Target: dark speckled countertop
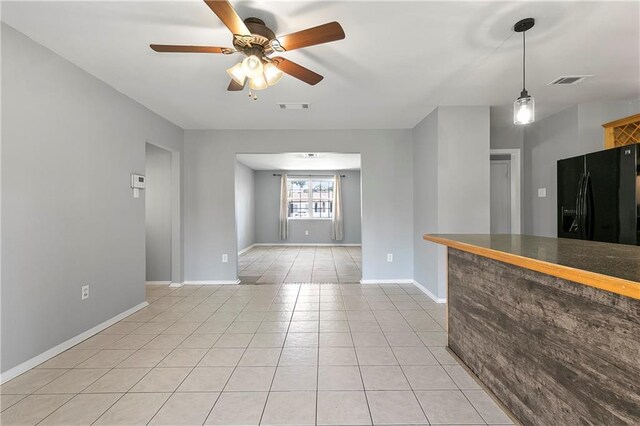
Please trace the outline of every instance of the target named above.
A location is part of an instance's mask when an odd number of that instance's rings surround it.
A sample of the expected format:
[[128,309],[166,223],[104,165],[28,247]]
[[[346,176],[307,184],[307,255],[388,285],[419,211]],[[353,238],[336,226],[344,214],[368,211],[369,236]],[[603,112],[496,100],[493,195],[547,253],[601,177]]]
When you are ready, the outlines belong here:
[[640,247],[627,245],[578,240],[520,235],[498,234],[425,234],[423,239],[433,242],[533,270],[638,299],[640,299]]

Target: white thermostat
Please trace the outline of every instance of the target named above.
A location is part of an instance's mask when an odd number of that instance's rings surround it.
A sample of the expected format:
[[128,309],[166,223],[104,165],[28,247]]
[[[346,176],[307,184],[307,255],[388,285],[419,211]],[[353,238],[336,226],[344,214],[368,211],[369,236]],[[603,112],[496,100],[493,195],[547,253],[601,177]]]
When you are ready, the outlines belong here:
[[145,188],[145,176],[141,175],[133,174],[131,176],[131,186],[132,188],[143,189]]

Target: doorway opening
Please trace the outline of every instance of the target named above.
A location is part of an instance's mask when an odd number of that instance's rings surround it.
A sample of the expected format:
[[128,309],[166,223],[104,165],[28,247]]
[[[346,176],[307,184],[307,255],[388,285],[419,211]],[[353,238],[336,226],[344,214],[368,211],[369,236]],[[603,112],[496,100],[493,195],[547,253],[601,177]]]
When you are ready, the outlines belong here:
[[241,284],[321,283],[358,283],[362,277],[361,230],[361,181],[360,172],[361,162],[359,153],[280,153],[276,154],[237,154],[235,172],[235,206],[238,276]]
[[181,270],[181,240],[180,173],[180,153],[168,150],[148,142],[145,145],[145,189],[141,192],[144,198],[145,208],[145,268],[147,291],[147,298],[153,298],[165,290],[158,286],[180,287],[182,283]]
[[520,150],[516,149],[496,149],[490,151],[490,230],[492,234],[520,234],[521,230],[521,175]]

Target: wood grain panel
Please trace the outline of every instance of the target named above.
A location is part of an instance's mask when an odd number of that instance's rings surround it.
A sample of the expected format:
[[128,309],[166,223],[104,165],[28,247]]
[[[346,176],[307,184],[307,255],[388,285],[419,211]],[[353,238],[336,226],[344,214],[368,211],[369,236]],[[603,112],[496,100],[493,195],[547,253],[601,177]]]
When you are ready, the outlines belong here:
[[466,252],[449,248],[449,285],[448,296],[449,346],[480,379],[524,424],[541,425],[607,425],[640,424],[640,301]]

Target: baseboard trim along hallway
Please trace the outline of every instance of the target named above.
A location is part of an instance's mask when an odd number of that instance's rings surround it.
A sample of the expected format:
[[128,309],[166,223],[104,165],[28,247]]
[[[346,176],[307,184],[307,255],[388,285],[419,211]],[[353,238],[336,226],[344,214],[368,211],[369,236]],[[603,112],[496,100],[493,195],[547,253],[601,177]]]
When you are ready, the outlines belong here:
[[418,282],[412,279],[386,279],[382,280],[370,279],[363,279],[359,282],[364,285],[375,284],[381,285],[388,284],[413,284],[426,295],[431,298],[435,302],[441,304],[446,303],[446,298],[440,298],[436,296],[430,291]]
[[250,250],[256,246],[256,244],[251,244],[243,249],[238,251],[238,256],[239,256],[244,253]]
[[446,296],[445,298],[441,298],[437,297],[430,291],[417,281],[413,280],[413,284],[425,294],[428,296],[437,303],[442,304],[446,303]]
[[362,245],[358,243],[349,244],[327,243],[256,243],[251,247],[262,247],[266,246],[273,247],[287,247],[291,246],[312,247],[359,247]]
[[413,279],[362,279],[361,281],[360,279],[360,284],[366,285],[371,284],[382,284],[380,285],[389,284],[412,284],[414,283]]
[[215,280],[193,281],[184,281],[183,285],[235,285],[240,284],[240,280],[238,279],[236,280]]
[[145,307],[150,305],[145,301],[109,319],[86,331],[69,339],[50,349],[8,370],[0,375],[0,385],[40,364],[50,359],[96,334]]

